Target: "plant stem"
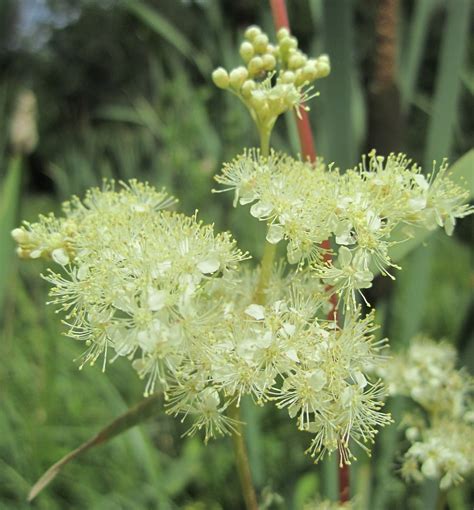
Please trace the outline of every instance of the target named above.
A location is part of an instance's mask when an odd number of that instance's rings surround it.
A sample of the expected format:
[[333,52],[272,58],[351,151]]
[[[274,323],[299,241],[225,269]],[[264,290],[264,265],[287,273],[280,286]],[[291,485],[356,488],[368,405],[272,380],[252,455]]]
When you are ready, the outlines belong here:
[[[313,140],[312,132],[308,114],[306,110],[300,108],[299,115],[295,115],[299,138],[300,139],[301,153],[303,157],[308,159],[311,161],[315,161],[317,156]],[[270,0],[270,3],[276,31],[281,28],[286,28],[290,29],[285,0]]]
[[235,402],[228,409],[228,416],[237,421],[236,427],[237,431],[232,436],[237,469],[244,499],[247,510],[258,510],[258,505],[255,490],[253,484],[248,456],[241,421],[240,410]]
[[[261,264],[260,275],[254,297],[255,302],[258,304],[265,304],[265,292],[268,286],[272,272],[273,264],[276,252],[276,245],[272,244],[267,241],[265,241],[264,249]],[[269,145],[271,133],[271,129],[260,129],[260,149],[262,157],[267,157],[270,152],[270,145]]]
[[[235,401],[228,409],[228,416],[237,421],[236,425],[237,431],[232,436],[237,469],[244,499],[247,510],[258,510],[258,506],[255,488],[254,488],[247,449],[245,442],[245,437],[241,418],[240,409]],[[265,300],[265,293],[271,276],[276,249],[275,245],[265,242],[264,251],[261,263],[261,268],[260,275],[254,297],[257,304],[264,304]],[[266,157],[270,154],[270,138],[272,129],[270,126],[268,129],[260,128],[260,148],[261,156]]]
[[254,301],[258,304],[265,304],[265,292],[268,286],[270,279],[272,271],[276,250],[276,245],[270,243],[266,241],[264,246],[264,250],[262,259],[261,263],[260,276],[255,293],[254,297]]
[[447,492],[444,490],[439,490],[436,503],[436,510],[445,510],[446,505],[447,501]]
[[260,150],[261,156],[265,157],[269,157],[268,156],[270,152],[270,140],[272,128],[273,126],[269,128],[261,128],[260,131]]
[[350,480],[349,465],[345,464],[339,465],[339,500],[342,504],[350,500]]

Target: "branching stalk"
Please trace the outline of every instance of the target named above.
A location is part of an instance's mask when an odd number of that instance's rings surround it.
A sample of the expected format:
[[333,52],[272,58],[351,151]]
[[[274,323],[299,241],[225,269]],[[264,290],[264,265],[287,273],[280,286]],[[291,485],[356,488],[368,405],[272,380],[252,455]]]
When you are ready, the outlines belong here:
[[228,415],[237,422],[236,426],[237,432],[232,435],[235,458],[243,496],[247,510],[258,510],[258,506],[256,494],[252,479],[249,460],[244,435],[241,418],[240,410],[234,402],[228,409]]
[[[228,408],[228,415],[237,422],[237,433],[233,434],[233,444],[236,463],[243,495],[247,510],[258,510],[258,506],[255,489],[253,483],[248,455],[245,440],[244,430],[243,430],[240,410],[235,402]],[[271,276],[276,250],[276,246],[265,241],[264,251],[261,263],[261,268],[260,275],[254,297],[257,304],[264,304],[265,300],[265,293]],[[266,129],[260,128],[260,146],[261,154],[264,158],[270,154],[270,143],[271,129]]]

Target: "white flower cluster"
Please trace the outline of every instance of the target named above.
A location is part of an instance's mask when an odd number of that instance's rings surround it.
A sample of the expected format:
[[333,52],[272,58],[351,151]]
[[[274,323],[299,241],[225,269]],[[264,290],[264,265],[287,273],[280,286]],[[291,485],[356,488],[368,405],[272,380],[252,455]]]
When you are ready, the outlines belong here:
[[[472,213],[474,209],[465,204],[468,194],[449,180],[447,164],[443,164],[439,170],[425,177],[420,168],[401,154],[382,157],[373,152],[356,168],[343,173],[331,166],[327,167],[319,160],[314,164],[272,152],[269,157],[262,157],[259,151],[250,150],[225,165],[216,180],[224,186],[223,191],[234,190],[234,204],[252,204],[250,210],[251,215],[268,224],[267,242],[276,243],[287,240],[287,258],[291,264],[309,261],[316,275],[332,286],[350,308],[356,307],[356,292],[371,286],[375,267],[387,276],[389,266],[396,267],[389,257],[390,235],[399,224],[416,225],[431,229],[442,225],[450,235],[456,220]],[[326,262],[321,243],[330,238],[337,247],[337,262]]]
[[250,26],[245,33],[245,40],[240,47],[240,54],[246,65],[237,67],[229,72],[220,66],[214,71],[212,77],[215,84],[220,88],[227,89],[237,95],[248,108],[259,129],[270,131],[279,115],[294,108],[298,113],[303,103],[309,99],[309,85],[317,79],[327,76],[330,71],[329,59],[327,55],[322,55],[316,59],[308,58],[298,47],[298,40],[292,36],[286,28],[281,28],[277,34],[278,43],[274,45],[270,44],[268,36],[257,26]]
[[236,423],[225,412],[230,404],[239,405],[243,395],[250,395],[258,405],[271,400],[280,408],[286,408],[300,429],[315,434],[309,451],[318,460],[328,451],[340,449],[343,461],[350,461],[349,438],[360,444],[372,441],[378,425],[389,423],[390,418],[381,412],[383,391],[379,382],[370,380],[367,371],[382,360],[379,352],[384,342],[375,342],[371,315],[361,320],[355,312],[341,326],[321,318],[326,316],[329,304],[323,284],[308,271],[290,272],[283,266],[274,271],[266,293],[266,305],[258,304],[253,297],[260,271],[239,270],[240,262],[248,256],[239,251],[228,234],[214,234],[211,226],[203,225],[193,218],[160,209],[173,201],[166,195],[148,186],[132,182],[116,191],[112,185],[90,191],[83,202],[76,198],[64,205],[65,217],[41,217],[39,223],[27,224],[13,232],[22,256],[33,258],[44,257],[59,265],[60,271],[49,271],[45,277],[52,285],[51,300],[64,314],[68,335],[89,345],[82,360],[92,364],[103,354],[104,369],[107,358],[127,357],[140,375],[147,379],[145,394],[158,390],[165,392],[168,413],[193,418],[190,434],[203,428],[206,438],[233,431]]
[[174,202],[163,192],[158,192],[148,185],[133,181],[114,192],[113,184],[107,185],[104,190],[92,189],[83,202],[76,198],[64,205],[65,217],[57,219],[53,215],[42,217],[38,223],[26,225],[13,231],[13,236],[19,243],[19,255],[32,258],[49,257],[63,268],[61,273],[49,271],[45,278],[52,283],[51,302],[65,312],[69,336],[86,342],[89,346],[83,361],[93,363],[104,352],[104,367],[109,351],[113,350],[116,356],[134,357],[134,366],[143,377],[148,377],[146,393],[153,392],[156,380],[164,383],[166,366],[178,366],[185,352],[183,345],[187,334],[197,339],[206,334],[208,323],[213,324],[220,312],[219,301],[209,301],[209,289],[217,277],[231,281],[231,275],[246,256],[235,248],[235,243],[227,233],[214,235],[212,226],[202,225],[196,218],[160,209]]
[[472,396],[474,380],[467,372],[455,368],[456,352],[453,346],[445,342],[438,343],[421,336],[414,339],[406,352],[399,355],[377,371],[383,377],[391,394],[399,394],[409,396],[424,409],[426,418],[421,417],[408,417],[405,421],[410,425],[405,434],[412,444],[406,453],[402,471],[405,477],[420,481],[426,478],[440,478],[440,485],[443,490],[459,482],[474,469],[474,410]]
[[50,258],[63,265],[75,256],[75,252],[82,242],[86,243],[92,241],[86,236],[95,235],[100,235],[100,225],[103,217],[117,218],[117,222],[125,214],[137,213],[137,217],[164,209],[174,204],[177,201],[163,190],[159,191],[145,183],[132,179],[126,184],[121,182],[121,188],[117,192],[114,181],[105,181],[102,189],[94,188],[88,190],[83,201],[76,197],[63,204],[64,218],[57,218],[52,214],[45,216],[40,216],[40,221],[34,224],[24,222],[24,226],[15,229],[11,232],[14,239],[18,244],[17,253],[21,258]]
[[[238,424],[228,411],[230,405],[238,407],[243,396],[249,394],[257,405],[270,401],[287,410],[300,429],[314,435],[308,451],[318,462],[327,452],[339,450],[341,462],[351,463],[351,440],[367,450],[379,427],[391,422],[391,417],[381,411],[385,389],[371,374],[382,364],[385,341],[374,339],[373,313],[363,318],[356,303],[356,292],[371,286],[375,267],[385,274],[392,263],[388,254],[392,230],[401,223],[433,227],[440,224],[451,234],[456,219],[474,211],[463,203],[467,195],[447,178],[447,165],[426,178],[402,155],[382,158],[373,153],[357,168],[344,174],[320,162],[313,164],[273,153],[263,158],[258,151],[248,151],[226,166],[216,180],[235,193],[235,204],[251,204],[251,215],[268,223],[267,247],[287,240],[287,259],[297,270],[282,263],[275,268],[272,256],[263,259],[262,268],[252,271],[239,264],[249,256],[239,250],[229,233],[214,234],[212,226],[203,225],[197,218],[163,210],[174,203],[174,199],[148,185],[133,180],[117,189],[112,182],[88,192],[83,202],[76,197],[64,205],[64,217],[45,216],[12,232],[20,257],[34,259],[42,257],[60,266],[57,271],[50,270],[45,277],[52,285],[51,300],[65,316],[68,335],[87,344],[82,363],[94,363],[102,355],[105,369],[106,359],[128,358],[140,376],[146,379],[145,394],[163,391],[168,413],[194,420],[188,432],[205,431],[205,439],[236,431]],[[223,68],[213,72],[214,83],[235,93],[248,107],[259,128],[264,150],[277,115],[302,103],[307,93],[306,85],[329,72],[328,58],[308,59],[297,47],[297,42],[284,28],[278,32],[278,46],[269,45],[267,36],[256,27],[249,28],[240,52],[247,65],[227,73]],[[326,319],[335,292],[345,303],[343,323]],[[331,263],[320,243],[329,239],[337,245],[337,262]]]
[[[348,463],[352,456],[349,446],[349,438],[361,444],[373,441],[377,426],[390,422],[390,417],[379,411],[383,405],[383,389],[379,382],[368,381],[367,370],[382,359],[379,352],[385,342],[376,342],[372,334],[372,316],[359,321],[355,316],[340,328],[333,322],[318,319],[316,315],[323,301],[309,297],[303,281],[295,281],[288,288],[280,284],[281,293],[278,299],[264,306],[252,302],[243,309],[240,299],[227,307],[227,314],[221,324],[220,334],[203,341],[209,345],[195,352],[192,361],[182,366],[179,379],[168,391],[169,411],[175,414],[198,413],[193,400],[203,391],[212,392],[217,402],[228,400],[239,405],[242,395],[251,395],[257,405],[271,400],[280,408],[287,408],[291,418],[296,418],[298,429],[314,433],[314,438],[308,452],[318,461],[325,453],[339,449],[343,460]],[[224,330],[226,320],[229,328]]]

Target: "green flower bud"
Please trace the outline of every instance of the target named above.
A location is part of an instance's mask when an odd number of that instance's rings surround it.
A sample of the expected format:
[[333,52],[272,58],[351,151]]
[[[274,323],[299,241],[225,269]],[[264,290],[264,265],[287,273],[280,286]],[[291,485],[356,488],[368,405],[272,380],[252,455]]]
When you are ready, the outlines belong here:
[[245,30],[244,36],[246,39],[252,42],[255,38],[256,37],[262,33],[261,28],[255,25],[252,25]]
[[265,53],[267,49],[267,47],[269,40],[267,35],[263,33],[255,37],[253,41],[254,46],[256,51],[260,53]]
[[281,74],[280,79],[282,83],[289,84],[294,83],[296,77],[294,72],[290,71],[286,71]]
[[230,81],[229,76],[226,70],[222,67],[219,67],[213,71],[212,76],[213,81],[216,86],[220,88],[225,89],[229,87]]
[[277,48],[272,44],[268,44],[266,49],[267,53],[273,55],[274,57],[277,53]]
[[276,65],[276,60],[274,56],[270,54],[266,54],[262,56],[262,58],[263,66],[265,70],[270,71],[274,69]]
[[277,33],[277,38],[280,42],[284,39],[290,37],[290,32],[288,29],[288,28],[283,27],[279,29]]
[[263,62],[262,58],[257,56],[258,57],[253,57],[248,64],[248,70],[251,75],[255,75],[259,73],[263,68]]
[[240,48],[240,52],[239,50],[240,55],[245,62],[248,62],[253,56],[255,52],[254,46],[250,42],[246,41],[245,41],[241,44]]
[[230,85],[234,88],[238,90],[239,90],[243,83],[244,83],[248,76],[248,72],[246,68],[242,66],[241,66],[232,70],[230,74]]
[[318,58],[316,62],[317,76],[318,78],[322,78],[328,76],[330,72],[330,61],[328,55],[323,54]]
[[296,52],[290,56],[288,60],[288,67],[291,69],[297,69],[302,67],[306,64],[307,60],[307,58],[300,52]]
[[241,88],[241,94],[246,98],[250,97],[252,91],[256,88],[256,84],[254,80],[246,80],[243,84]]
[[296,38],[289,36],[291,37],[286,37],[281,40],[280,43],[280,50],[284,52],[285,53],[289,52],[292,49],[296,49],[298,45]]
[[298,87],[304,84],[306,80],[302,69],[298,69],[295,73],[295,77],[294,84],[297,88]]
[[310,82],[315,80],[318,76],[318,70],[315,64],[311,63],[309,63],[304,66],[302,70],[302,73],[304,80]]

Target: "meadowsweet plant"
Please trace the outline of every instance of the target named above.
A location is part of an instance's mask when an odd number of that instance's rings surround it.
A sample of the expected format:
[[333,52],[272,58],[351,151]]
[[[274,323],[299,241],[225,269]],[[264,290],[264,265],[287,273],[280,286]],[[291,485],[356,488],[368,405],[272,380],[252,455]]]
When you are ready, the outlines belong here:
[[[13,231],[21,258],[46,258],[52,267],[43,277],[51,284],[50,301],[62,316],[67,335],[86,344],[81,366],[123,358],[128,359],[144,382],[145,395],[163,392],[166,412],[189,423],[188,435],[202,430],[205,441],[220,435],[242,433],[238,410],[243,396],[250,396],[256,406],[271,403],[287,411],[297,428],[309,436],[308,451],[316,461],[338,449],[341,463],[349,464],[354,457],[351,447],[355,442],[368,452],[379,427],[389,424],[392,418],[382,411],[386,389],[381,380],[371,375],[385,363],[386,340],[375,340],[374,312],[365,313],[360,305],[377,272],[394,278],[397,265],[390,259],[391,235],[396,226],[406,224],[431,229],[441,225],[451,235],[457,219],[473,212],[465,203],[468,194],[450,181],[446,162],[426,175],[404,155],[379,156],[373,151],[355,168],[344,172],[320,159],[315,163],[271,150],[270,137],[275,121],[285,111],[307,109],[306,101],[315,94],[312,83],[330,73],[329,57],[308,58],[298,47],[298,41],[285,28],[278,31],[276,45],[255,25],[247,30],[240,51],[244,64],[230,71],[218,67],[213,74],[215,84],[237,96],[250,111],[260,136],[260,148],[250,148],[225,165],[216,177],[218,192],[233,192],[234,204],[248,207],[251,216],[268,225],[262,262],[255,267],[229,233],[215,233],[213,226],[200,223],[197,213],[189,217],[173,210],[176,200],[147,184],[134,181],[123,183],[105,182],[102,188],[91,189],[82,200],[76,197],[64,204],[62,217],[44,216]],[[336,318],[326,318],[336,305]],[[237,451],[238,463],[246,461]]]
[[418,406],[420,412],[405,417],[406,436],[411,445],[405,454],[401,471],[406,478],[420,482],[427,478],[440,479],[440,489],[445,490],[462,481],[464,477],[474,471],[474,413],[473,398],[474,380],[465,369],[455,369],[457,354],[453,346],[447,342],[436,342],[420,335],[412,341],[407,351],[394,356],[390,363],[380,368],[379,372],[386,383],[390,394],[410,397]]

